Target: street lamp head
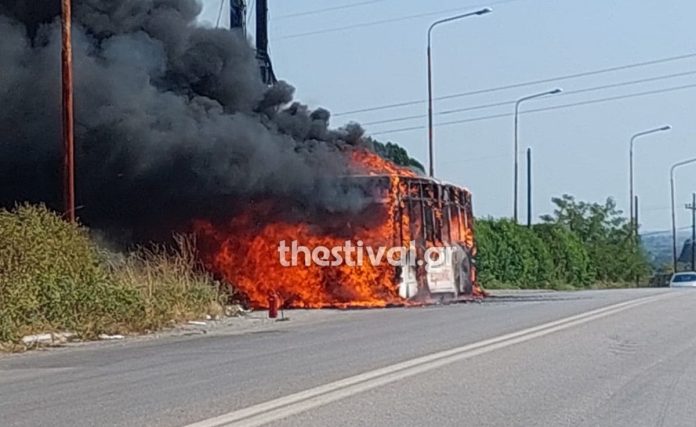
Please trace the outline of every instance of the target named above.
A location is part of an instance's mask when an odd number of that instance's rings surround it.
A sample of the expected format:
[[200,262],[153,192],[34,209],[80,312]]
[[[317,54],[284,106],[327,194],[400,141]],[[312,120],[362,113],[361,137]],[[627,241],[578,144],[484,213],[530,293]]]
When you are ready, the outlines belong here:
[[475,11],[476,15],[482,15],[487,14],[492,12],[492,9],[490,8],[485,8],[476,12]]
[[666,125],[662,127],[658,130],[663,131],[667,131],[672,129],[672,127],[670,125]]
[[549,92],[551,94],[558,94],[564,91],[560,88],[557,88]]

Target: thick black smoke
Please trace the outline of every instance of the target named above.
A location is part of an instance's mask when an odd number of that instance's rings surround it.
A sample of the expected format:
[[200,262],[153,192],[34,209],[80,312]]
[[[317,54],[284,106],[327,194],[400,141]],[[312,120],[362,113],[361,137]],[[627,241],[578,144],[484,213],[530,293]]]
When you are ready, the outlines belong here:
[[[242,33],[196,27],[195,20],[202,9],[196,0],[75,0],[74,5],[74,39],[78,214],[86,223],[104,228],[127,230],[141,224],[160,223],[221,213],[260,198],[276,197],[299,209],[347,210],[354,203],[350,195],[338,193],[330,178],[347,172],[344,151],[364,142],[359,125],[337,130],[329,129],[330,114],[325,110],[310,111],[306,106],[292,102],[293,87],[282,82],[269,89],[261,82],[254,52]],[[61,189],[60,28],[58,16],[60,9],[58,0],[0,0],[0,204],[7,205],[19,201],[42,201],[59,208]]]

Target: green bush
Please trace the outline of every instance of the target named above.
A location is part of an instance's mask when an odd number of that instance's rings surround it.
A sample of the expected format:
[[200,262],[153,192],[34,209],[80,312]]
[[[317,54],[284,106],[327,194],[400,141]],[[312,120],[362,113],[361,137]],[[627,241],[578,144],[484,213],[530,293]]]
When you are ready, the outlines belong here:
[[595,272],[590,257],[586,248],[578,236],[565,227],[553,224],[538,224],[533,227],[535,233],[539,236],[550,251],[553,262],[553,277],[556,282],[577,287],[588,287],[592,285],[595,279]]
[[548,287],[558,289],[618,286],[633,286],[637,277],[645,278],[649,271],[649,259],[631,233],[631,229],[612,199],[608,199],[604,204],[580,202],[568,195],[552,199],[556,207],[553,214],[542,217],[544,222],[529,228],[518,225],[507,219],[496,220],[490,219],[476,220],[476,239],[478,247],[477,261],[479,278],[484,287],[535,288]]
[[176,237],[174,247],[155,246],[124,255],[109,253],[98,248],[90,239],[86,229],[66,222],[43,206],[37,207],[22,205],[12,211],[0,210],[0,343],[17,342],[23,336],[35,333],[71,331],[83,338],[92,338],[102,333],[131,332],[157,329],[177,322],[221,314],[222,308],[219,302],[218,284],[198,266],[194,241],[187,237]]
[[553,262],[550,252],[541,239],[531,230],[525,227],[521,227],[506,219],[498,220],[486,219],[476,221],[475,232],[478,249],[477,262],[480,280],[484,286],[488,283],[506,284],[510,286],[522,288],[542,288],[551,287],[553,280]]
[[568,194],[552,200],[556,207],[553,214],[542,217],[547,224],[554,224],[566,228],[578,237],[585,247],[590,259],[591,264],[595,272],[595,279],[603,284],[612,283],[634,284],[636,278],[646,278],[649,273],[649,260],[647,255],[633,235],[629,222],[617,208],[614,200],[610,198],[603,203],[591,203],[579,201]]
[[71,330],[85,336],[90,336],[119,327],[143,309],[138,293],[135,289],[117,283],[103,266],[103,259],[83,228],[65,222],[44,207],[21,205],[12,211],[0,210],[0,341],[14,341],[24,334],[40,331]]

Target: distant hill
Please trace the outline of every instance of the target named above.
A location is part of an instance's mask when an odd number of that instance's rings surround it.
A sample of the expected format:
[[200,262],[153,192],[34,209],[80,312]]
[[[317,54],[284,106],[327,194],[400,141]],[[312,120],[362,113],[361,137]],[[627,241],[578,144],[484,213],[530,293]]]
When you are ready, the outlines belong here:
[[[672,261],[672,236],[671,232],[658,232],[656,233],[646,233],[641,236],[641,241],[650,258],[652,267],[657,270],[670,265]],[[677,235],[677,242],[680,259],[685,261],[690,260],[690,245],[685,247],[686,243],[690,241],[691,234],[691,230],[680,230]]]

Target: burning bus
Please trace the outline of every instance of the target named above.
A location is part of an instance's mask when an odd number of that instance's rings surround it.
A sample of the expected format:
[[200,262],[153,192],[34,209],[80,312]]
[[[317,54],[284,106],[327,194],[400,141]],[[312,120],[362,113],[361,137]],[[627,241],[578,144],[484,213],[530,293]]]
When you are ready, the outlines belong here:
[[[339,194],[349,194],[362,200],[360,208],[349,212],[327,213],[309,219],[302,215],[277,217],[277,202],[256,202],[242,213],[223,223],[199,221],[196,225],[204,261],[209,269],[230,283],[251,308],[267,308],[270,294],[286,308],[365,307],[382,307],[420,302],[466,299],[481,296],[482,292],[477,283],[474,259],[476,252],[473,231],[472,196],[466,189],[415,174],[412,170],[394,165],[371,152],[358,152],[363,173],[340,178],[337,185],[343,188]],[[345,254],[334,256],[348,247],[356,251],[356,259],[349,263]],[[398,252],[398,259],[390,257]],[[292,246],[293,255],[287,255]]]
[[391,247],[403,249],[394,261],[394,286],[400,298],[407,300],[427,300],[437,297],[457,298],[479,295],[481,290],[476,287],[476,272],[473,261],[476,250],[473,233],[473,222],[471,193],[464,189],[426,177],[394,175],[368,175],[348,178],[349,185],[362,187],[377,211],[383,206],[389,217],[386,221],[389,229],[386,237],[391,239]]

